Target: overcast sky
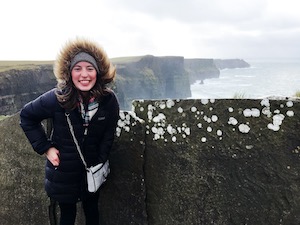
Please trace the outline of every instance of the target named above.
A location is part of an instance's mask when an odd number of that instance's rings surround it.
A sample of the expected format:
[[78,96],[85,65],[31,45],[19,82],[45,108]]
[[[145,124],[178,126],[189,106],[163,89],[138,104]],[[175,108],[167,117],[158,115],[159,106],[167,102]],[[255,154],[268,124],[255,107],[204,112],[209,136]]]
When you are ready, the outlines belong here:
[[263,57],[300,57],[300,0],[295,0],[11,0],[0,2],[0,17],[1,24],[0,43],[0,60],[54,60],[61,46],[69,39],[77,36],[89,38],[98,42],[102,45],[110,57],[133,56],[150,54],[157,56],[183,56],[187,58],[241,58],[245,59]]

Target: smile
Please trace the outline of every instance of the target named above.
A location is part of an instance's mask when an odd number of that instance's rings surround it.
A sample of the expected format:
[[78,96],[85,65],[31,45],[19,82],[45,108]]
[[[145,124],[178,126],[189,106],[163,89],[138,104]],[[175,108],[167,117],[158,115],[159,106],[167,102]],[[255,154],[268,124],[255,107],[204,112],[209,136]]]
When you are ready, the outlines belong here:
[[89,84],[90,82],[90,80],[80,80],[79,82],[82,84]]

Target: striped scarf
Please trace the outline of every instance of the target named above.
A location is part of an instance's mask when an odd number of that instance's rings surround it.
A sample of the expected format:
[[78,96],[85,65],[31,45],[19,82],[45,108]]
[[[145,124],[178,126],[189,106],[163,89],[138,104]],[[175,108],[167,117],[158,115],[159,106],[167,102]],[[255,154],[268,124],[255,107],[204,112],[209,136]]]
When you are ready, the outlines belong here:
[[81,97],[79,99],[79,110],[83,119],[84,124],[82,124],[86,127],[88,126],[90,121],[91,121],[92,117],[94,116],[98,109],[99,104],[96,100],[95,102],[95,98],[93,96],[89,101],[87,106],[86,108]]

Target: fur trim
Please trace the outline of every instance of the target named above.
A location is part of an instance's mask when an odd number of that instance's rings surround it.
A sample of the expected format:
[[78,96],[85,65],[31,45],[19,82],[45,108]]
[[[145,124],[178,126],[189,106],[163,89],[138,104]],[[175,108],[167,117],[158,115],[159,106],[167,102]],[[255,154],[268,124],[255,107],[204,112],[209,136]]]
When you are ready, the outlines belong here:
[[85,52],[89,54],[95,58],[97,65],[99,69],[99,77],[102,81],[103,84],[109,83],[114,79],[116,71],[115,67],[111,63],[105,51],[100,45],[95,42],[82,38],[75,38],[77,39],[67,41],[66,43],[60,51],[58,55],[54,64],[54,73],[58,83],[67,82],[69,81],[71,76],[70,65],[73,58],[80,52]]

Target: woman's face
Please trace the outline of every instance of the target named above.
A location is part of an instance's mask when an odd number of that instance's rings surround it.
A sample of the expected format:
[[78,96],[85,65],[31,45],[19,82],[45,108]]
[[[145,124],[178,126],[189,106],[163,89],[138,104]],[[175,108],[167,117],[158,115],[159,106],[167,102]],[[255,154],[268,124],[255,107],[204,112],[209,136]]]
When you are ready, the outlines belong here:
[[74,84],[77,89],[83,92],[87,92],[91,90],[95,84],[96,82],[97,76],[97,72],[93,65],[88,62],[81,61],[83,62],[78,62],[73,68],[71,72],[72,80]]

